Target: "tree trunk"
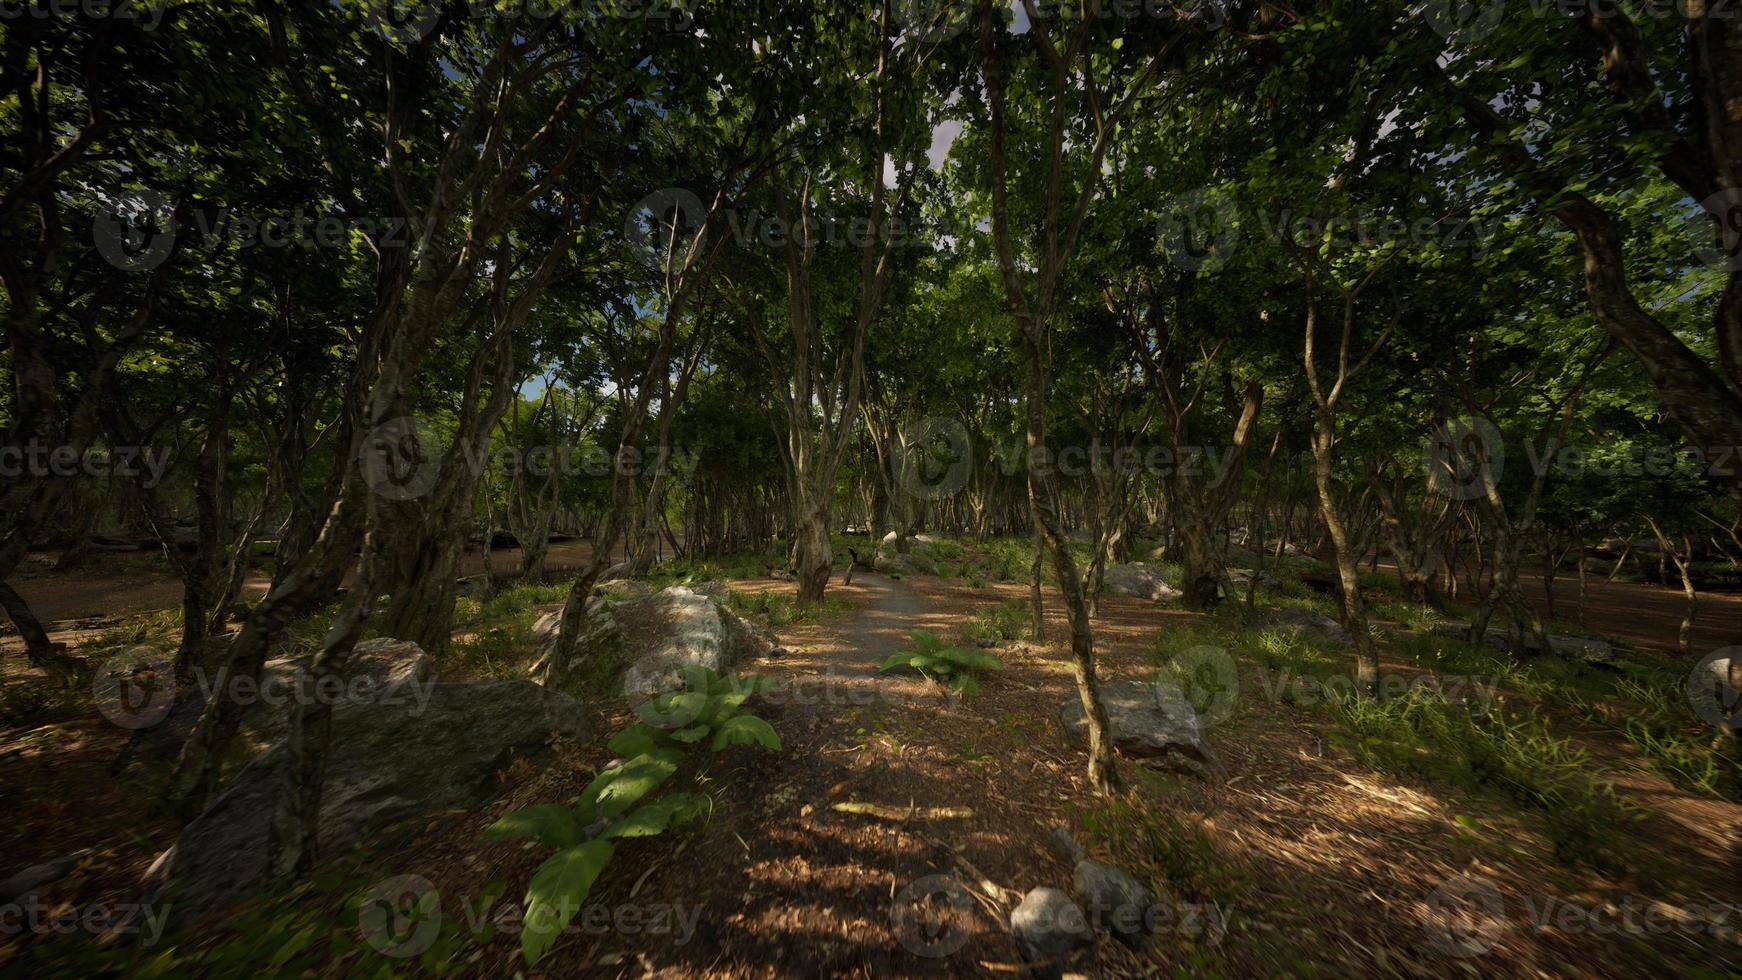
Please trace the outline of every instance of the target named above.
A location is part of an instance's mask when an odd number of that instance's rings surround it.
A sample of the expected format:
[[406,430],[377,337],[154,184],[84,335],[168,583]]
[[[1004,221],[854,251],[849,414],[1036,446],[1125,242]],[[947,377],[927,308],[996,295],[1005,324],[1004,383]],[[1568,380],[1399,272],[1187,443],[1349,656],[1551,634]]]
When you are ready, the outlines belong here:
[[81,663],[65,654],[65,645],[51,642],[42,624],[26,602],[9,583],[0,579],[0,604],[15,625],[26,645],[27,657],[32,664],[63,683],[71,683],[83,674]]
[[1181,590],[1183,594],[1182,603],[1191,609],[1206,610],[1215,607],[1221,599],[1221,585],[1225,570],[1221,552],[1210,533],[1195,520],[1197,508],[1187,505],[1174,508],[1176,533],[1181,546],[1182,571]]
[[1040,533],[1050,549],[1070,623],[1072,666],[1087,725],[1089,762],[1088,779],[1093,790],[1104,795],[1111,795],[1119,786],[1108,719],[1098,691],[1092,625],[1079,571],[1056,511],[1057,488],[1050,461],[1042,458],[1045,444],[1045,375],[1040,340],[1030,332],[1039,328],[1025,325],[1026,356],[1028,380],[1027,433],[1030,502]]
[[170,812],[184,822],[202,810],[216,787],[223,756],[239,728],[243,705],[238,699],[226,695],[234,681],[256,681],[275,637],[290,623],[309,615],[324,597],[332,594],[353,562],[362,535],[361,518],[347,494],[342,496],[314,549],[284,573],[248,617],[229,649],[228,659],[213,683],[215,694],[182,750],[164,797]]
[[1320,513],[1330,539],[1338,577],[1343,623],[1353,636],[1357,658],[1357,687],[1369,697],[1380,697],[1378,651],[1370,633],[1359,588],[1358,557],[1351,549],[1346,527],[1336,505],[1333,478],[1333,457],[1335,438],[1335,416],[1322,407],[1317,413],[1317,423],[1312,444],[1315,465],[1314,470]]
[[823,601],[827,585],[832,575],[833,555],[830,534],[830,509],[826,501],[818,497],[812,497],[801,509],[797,538],[797,603],[802,606],[816,605]]
[[1044,642],[1044,602],[1042,588],[1042,577],[1045,552],[1045,542],[1038,517],[1033,515],[1031,509],[1031,518],[1033,526],[1034,548],[1030,579],[1030,603],[1032,619],[1032,637],[1036,643]]

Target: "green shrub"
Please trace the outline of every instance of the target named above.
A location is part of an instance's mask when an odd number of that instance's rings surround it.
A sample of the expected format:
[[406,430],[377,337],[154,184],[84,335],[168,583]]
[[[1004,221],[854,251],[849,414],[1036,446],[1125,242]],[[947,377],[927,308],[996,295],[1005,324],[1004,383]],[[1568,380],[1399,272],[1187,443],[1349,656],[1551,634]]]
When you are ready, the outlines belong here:
[[762,677],[723,678],[702,666],[685,667],[685,690],[660,695],[636,710],[642,721],[617,734],[608,745],[627,759],[597,774],[574,805],[540,804],[513,811],[484,830],[485,840],[502,841],[532,838],[556,851],[533,874],[525,895],[521,947],[526,962],[533,965],[546,953],[584,903],[595,881],[615,854],[613,839],[657,835],[695,820],[708,810],[710,800],[700,794],[681,792],[642,802],[676,772],[687,753],[706,740],[715,752],[730,746],[755,743],[780,752],[781,740],[768,723],[743,708],[744,701],[768,686]]
[[997,644],[1021,638],[1030,628],[1029,606],[1023,599],[1010,599],[996,606],[979,610],[963,629],[964,639],[971,644]]
[[836,596],[825,596],[822,605],[806,607],[798,606],[795,595],[782,591],[742,592],[734,589],[728,592],[728,604],[737,611],[755,615],[772,627],[781,627],[823,616],[834,615],[852,608],[852,601]]
[[961,560],[966,555],[966,548],[955,540],[941,539],[924,546],[933,559],[940,562],[952,562]]
[[988,651],[964,649],[947,645],[934,634],[924,629],[913,631],[910,635],[915,645],[914,649],[893,654],[881,667],[883,671],[910,668],[947,682],[952,689],[964,694],[975,694],[981,690],[975,672],[982,670],[1000,670],[1003,665],[996,656]]

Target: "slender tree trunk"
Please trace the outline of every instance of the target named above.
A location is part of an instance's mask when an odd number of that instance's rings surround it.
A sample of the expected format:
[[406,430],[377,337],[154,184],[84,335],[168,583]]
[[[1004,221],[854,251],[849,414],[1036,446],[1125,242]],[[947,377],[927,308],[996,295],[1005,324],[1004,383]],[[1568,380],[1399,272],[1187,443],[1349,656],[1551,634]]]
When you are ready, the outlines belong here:
[[0,605],[11,619],[26,644],[27,657],[31,663],[56,678],[70,683],[83,673],[79,662],[65,655],[66,645],[52,642],[42,624],[28,604],[9,583],[0,579]]
[[1038,517],[1031,513],[1031,518],[1033,529],[1034,549],[1030,572],[1030,604],[1032,621],[1031,626],[1033,639],[1038,643],[1044,642],[1044,602],[1042,588],[1042,579],[1045,550],[1045,541]]
[[1359,586],[1358,557],[1351,548],[1346,527],[1336,505],[1333,477],[1333,458],[1335,438],[1335,417],[1330,411],[1321,408],[1317,415],[1317,424],[1312,444],[1314,456],[1314,471],[1320,514],[1330,538],[1340,588],[1342,620],[1354,639],[1357,662],[1357,687],[1368,697],[1380,696],[1378,651],[1369,630]]
[[1057,487],[1049,458],[1041,451],[1045,445],[1045,367],[1037,327],[1024,325],[1028,382],[1027,433],[1030,502],[1039,531],[1051,551],[1070,625],[1072,666],[1087,725],[1089,761],[1088,780],[1097,793],[1112,794],[1120,784],[1113,757],[1110,728],[1098,687],[1091,620],[1079,571],[1056,509]]

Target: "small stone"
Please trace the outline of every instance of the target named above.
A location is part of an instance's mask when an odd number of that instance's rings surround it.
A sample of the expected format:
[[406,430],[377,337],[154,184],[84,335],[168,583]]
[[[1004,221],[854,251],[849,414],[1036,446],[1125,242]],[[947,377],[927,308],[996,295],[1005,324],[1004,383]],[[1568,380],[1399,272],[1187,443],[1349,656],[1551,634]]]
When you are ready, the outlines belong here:
[[1053,828],[1048,840],[1049,846],[1055,853],[1068,863],[1073,865],[1085,859],[1085,853],[1068,828],[1061,825]]
[[0,882],[0,904],[12,904],[46,886],[66,877],[90,851],[82,849],[56,859],[29,867]]
[[1124,870],[1092,860],[1080,860],[1074,869],[1073,888],[1087,911],[1091,925],[1107,929],[1113,936],[1133,949],[1141,948],[1148,936],[1155,919],[1156,901],[1151,891]]
[[1038,975],[1059,977],[1075,955],[1093,944],[1093,935],[1082,909],[1062,890],[1050,887],[1037,887],[1026,894],[1009,919],[1019,949],[1025,960],[1035,966]]

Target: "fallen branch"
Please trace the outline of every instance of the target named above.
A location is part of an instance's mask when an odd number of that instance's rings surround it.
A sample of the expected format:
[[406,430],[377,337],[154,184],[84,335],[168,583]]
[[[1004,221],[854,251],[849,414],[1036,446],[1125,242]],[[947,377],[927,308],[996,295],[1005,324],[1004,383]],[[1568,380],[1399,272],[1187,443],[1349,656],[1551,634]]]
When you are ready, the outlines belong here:
[[836,811],[880,818],[895,821],[943,819],[966,819],[975,816],[973,809],[953,807],[920,807],[910,806],[906,808],[892,807],[870,802],[848,801],[832,804],[831,808]]

